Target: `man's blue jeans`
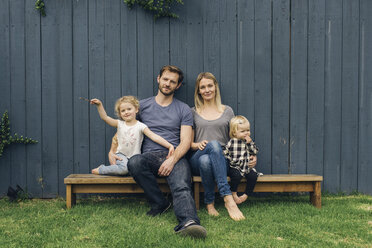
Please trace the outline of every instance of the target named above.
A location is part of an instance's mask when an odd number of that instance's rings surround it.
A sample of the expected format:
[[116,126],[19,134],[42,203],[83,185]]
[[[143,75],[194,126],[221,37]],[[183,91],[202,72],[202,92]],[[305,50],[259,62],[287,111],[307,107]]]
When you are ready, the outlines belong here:
[[215,182],[217,185],[218,189],[221,196],[231,195],[230,187],[227,181],[227,168],[228,164],[223,154],[222,148],[218,141],[209,141],[203,150],[198,150],[191,156],[190,160],[191,168],[193,175],[200,175],[202,179],[202,184],[204,188],[204,200],[205,204],[209,204],[214,202],[215,196]]
[[[159,152],[151,152],[135,155],[129,159],[128,166],[130,173],[141,187],[144,191],[146,198],[147,198],[152,209],[162,209],[169,203],[158,186],[156,179],[158,176],[158,169],[165,160],[168,153],[168,151],[161,151]],[[170,175],[166,178],[173,197],[173,208],[179,224],[175,229],[176,230],[183,226],[187,221],[192,220],[199,224],[200,224],[191,190],[191,173],[189,165],[186,159],[182,158],[175,165]]]

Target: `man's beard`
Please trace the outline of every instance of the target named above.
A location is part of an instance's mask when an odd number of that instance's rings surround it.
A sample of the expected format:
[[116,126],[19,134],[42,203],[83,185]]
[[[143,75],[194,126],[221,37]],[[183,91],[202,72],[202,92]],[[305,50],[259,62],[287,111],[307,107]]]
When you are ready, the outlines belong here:
[[171,89],[169,92],[165,92],[163,91],[163,87],[159,87],[160,92],[164,95],[166,96],[170,96],[174,94],[175,90],[172,91]]

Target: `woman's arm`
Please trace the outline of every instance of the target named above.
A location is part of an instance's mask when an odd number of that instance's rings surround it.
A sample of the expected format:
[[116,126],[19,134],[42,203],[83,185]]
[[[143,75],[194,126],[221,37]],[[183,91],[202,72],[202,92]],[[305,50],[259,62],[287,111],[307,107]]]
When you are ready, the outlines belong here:
[[98,99],[93,99],[89,102],[92,104],[95,104],[97,108],[98,113],[99,113],[101,119],[105,121],[107,124],[111,126],[116,127],[118,126],[118,120],[112,118],[108,116],[103,106],[102,102]]
[[169,149],[168,157],[169,156],[171,156],[173,154],[174,150],[174,146],[166,140],[160,136],[151,131],[148,127],[146,127],[143,132],[145,135],[153,141]]
[[191,150],[195,151],[196,150],[203,150],[207,144],[209,142],[206,140],[204,140],[200,142],[196,143],[194,141],[194,128],[192,131],[192,137]]

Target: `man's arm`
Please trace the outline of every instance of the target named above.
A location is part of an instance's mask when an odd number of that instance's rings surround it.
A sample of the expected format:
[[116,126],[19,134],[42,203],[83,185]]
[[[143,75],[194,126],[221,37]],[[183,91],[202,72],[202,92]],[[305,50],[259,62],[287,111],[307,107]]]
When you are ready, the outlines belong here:
[[123,160],[115,154],[117,150],[118,145],[117,134],[117,132],[112,139],[112,142],[110,150],[108,156],[110,164],[111,165],[112,165],[116,164],[116,160]]
[[172,156],[165,160],[158,170],[158,174],[161,176],[168,176],[171,172],[172,171],[175,164],[187,153],[190,148],[191,143],[192,139],[192,126],[183,125],[181,126],[180,139],[180,143],[175,150]]

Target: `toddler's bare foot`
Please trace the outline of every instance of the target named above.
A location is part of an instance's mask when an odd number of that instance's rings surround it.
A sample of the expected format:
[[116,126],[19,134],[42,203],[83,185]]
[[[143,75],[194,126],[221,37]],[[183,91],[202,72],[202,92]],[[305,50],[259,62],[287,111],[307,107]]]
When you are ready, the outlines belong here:
[[240,198],[237,194],[237,192],[232,192],[232,196],[236,204],[238,204],[242,203],[241,199]]
[[241,202],[239,203],[242,203],[246,201],[248,197],[248,195],[246,194],[244,194],[239,197],[239,198]]
[[99,173],[98,168],[94,168],[96,169],[92,169],[91,172],[93,174],[99,175]]
[[215,209],[214,204],[215,203],[210,203],[212,204],[207,204],[206,207],[209,215],[214,216],[219,216],[219,214],[217,210]]
[[230,216],[233,220],[238,221],[245,219],[244,215],[242,213],[239,209],[232,196],[233,195],[226,195],[224,198],[225,206]]

